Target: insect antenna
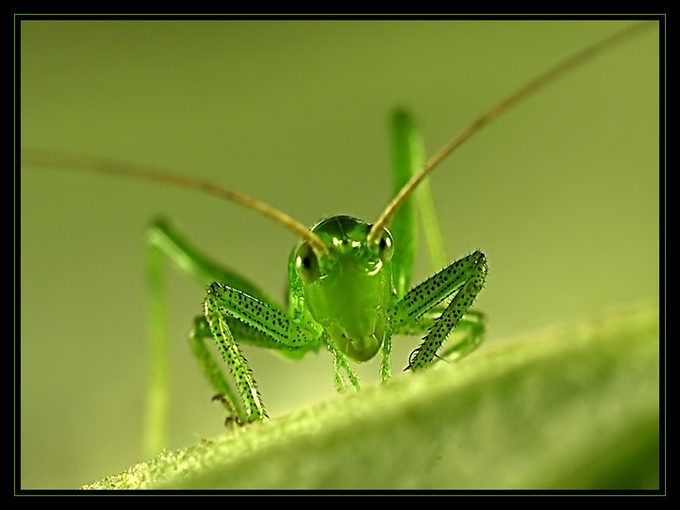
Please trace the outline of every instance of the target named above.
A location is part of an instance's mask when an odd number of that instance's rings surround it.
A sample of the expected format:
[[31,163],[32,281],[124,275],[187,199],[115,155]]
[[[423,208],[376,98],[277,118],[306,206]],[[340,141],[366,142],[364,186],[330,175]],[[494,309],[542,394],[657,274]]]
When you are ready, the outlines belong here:
[[206,181],[176,174],[171,174],[153,167],[95,157],[79,156],[57,152],[28,149],[23,149],[21,153],[21,166],[61,168],[91,172],[120,175],[140,180],[159,182],[185,188],[193,189],[231,201],[264,215],[295,234],[308,243],[317,255],[324,256],[329,252],[322,240],[301,223],[282,212],[265,203],[243,194]]
[[590,60],[600,53],[637,35],[645,30],[654,27],[657,22],[647,21],[634,24],[604,39],[589,46],[558,64],[497,104],[452,138],[433,156],[425,164],[402,188],[381,214],[370,230],[367,239],[369,243],[377,243],[384,227],[388,225],[403,204],[427,175],[447,156],[490,122],[506,112],[519,102],[532,95],[568,72]]

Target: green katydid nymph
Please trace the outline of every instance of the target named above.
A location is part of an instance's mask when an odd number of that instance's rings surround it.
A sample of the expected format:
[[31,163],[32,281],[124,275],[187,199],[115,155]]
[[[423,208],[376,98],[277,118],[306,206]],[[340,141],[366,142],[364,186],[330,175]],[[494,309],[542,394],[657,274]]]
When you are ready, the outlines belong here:
[[[349,363],[368,361],[381,354],[380,377],[383,382],[391,376],[391,337],[396,334],[425,336],[422,343],[412,354],[406,370],[417,370],[430,366],[446,338],[456,327],[466,330],[457,343],[447,349],[447,357],[459,358],[475,349],[483,337],[484,315],[469,308],[485,282],[487,266],[484,254],[478,251],[453,263],[412,289],[410,284],[415,248],[415,217],[411,202],[406,199],[438,161],[433,159],[423,167],[421,143],[411,116],[401,110],[393,116],[393,136],[396,149],[394,181],[395,199],[373,225],[349,216],[334,216],[320,221],[309,230],[288,216],[257,200],[212,184],[120,162],[27,150],[22,153],[22,164],[84,169],[164,182],[200,190],[232,200],[269,217],[302,238],[290,255],[288,311],[271,299],[253,283],[223,267],[196,249],[167,219],[154,220],[148,231],[148,268],[152,285],[152,376],[148,412],[148,453],[158,452],[163,446],[167,399],[166,367],[162,364],[167,348],[163,322],[163,298],[160,288],[162,258],[168,257],[175,265],[199,281],[209,281],[203,315],[197,317],[190,335],[191,348],[211,385],[228,412],[227,420],[242,424],[268,417],[251,370],[238,345],[243,342],[273,350],[293,360],[325,347],[334,357],[334,388],[343,392],[347,382],[360,391],[360,381]],[[233,384],[229,381],[205,343],[214,341],[230,372]],[[439,234],[429,226],[425,233],[432,238]],[[420,203],[430,198],[423,194]],[[434,156],[440,161],[445,154]]]
[[[488,269],[486,256],[478,250],[446,266],[420,284],[413,286],[411,277],[415,247],[415,209],[425,214],[427,197],[421,201],[416,192],[423,190],[423,182],[440,161],[492,120],[572,68],[645,27],[641,23],[597,43],[545,73],[485,113],[425,163],[415,125],[409,113],[398,111],[392,121],[396,157],[393,184],[393,199],[378,217],[361,220],[348,216],[335,216],[323,219],[310,228],[267,205],[246,196],[206,182],[130,164],[29,150],[22,153],[22,165],[73,168],[163,182],[219,195],[265,215],[294,233],[299,239],[290,256],[288,270],[289,291],[287,307],[275,302],[253,283],[209,258],[187,241],[168,220],[157,220],[150,226],[147,265],[152,285],[152,383],[148,401],[147,453],[157,453],[166,443],[168,397],[167,342],[164,334],[162,297],[159,290],[160,264],[165,257],[202,284],[209,280],[201,314],[196,318],[190,337],[194,354],[232,422],[247,423],[264,419],[267,415],[255,378],[238,345],[244,343],[274,350],[294,360],[312,352],[328,350],[334,359],[333,381],[340,392],[349,385],[359,389],[361,384],[351,365],[380,358],[380,379],[386,381],[391,375],[391,340],[394,335],[412,335],[423,339],[399,368],[414,371],[429,367],[438,357],[459,358],[474,350],[483,339],[485,316],[471,308],[486,282]],[[208,347],[214,341],[223,360],[216,359]],[[437,240],[437,227],[426,228],[426,237]],[[452,346],[446,341],[454,331],[460,332]],[[223,372],[224,363],[231,374]]]

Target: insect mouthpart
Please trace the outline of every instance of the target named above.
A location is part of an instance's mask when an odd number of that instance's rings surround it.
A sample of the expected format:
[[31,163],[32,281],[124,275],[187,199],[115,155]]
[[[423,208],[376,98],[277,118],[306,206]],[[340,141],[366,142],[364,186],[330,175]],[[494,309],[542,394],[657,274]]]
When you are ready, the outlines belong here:
[[329,329],[329,333],[334,344],[343,352],[353,360],[359,362],[367,361],[373,358],[377,353],[383,341],[384,335],[384,327],[385,323],[384,314],[381,314],[373,327],[373,333],[368,333],[356,330],[348,331],[337,323],[333,323]]

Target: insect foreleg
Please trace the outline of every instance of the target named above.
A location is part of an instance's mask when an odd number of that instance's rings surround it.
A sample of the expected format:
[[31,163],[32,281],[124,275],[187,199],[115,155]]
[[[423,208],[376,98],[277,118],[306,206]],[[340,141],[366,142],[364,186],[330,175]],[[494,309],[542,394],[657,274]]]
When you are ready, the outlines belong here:
[[216,394],[214,398],[222,403],[227,411],[227,421],[235,419],[238,423],[244,423],[246,419],[246,414],[244,409],[237,394],[225,377],[221,368],[212,354],[206,345],[206,341],[213,342],[213,336],[208,323],[205,317],[200,316],[195,319],[194,324],[189,336],[192,351],[200,366]]
[[[431,363],[437,351],[449,334],[456,328],[467,313],[477,295],[482,289],[488,268],[484,254],[478,251],[453,263],[414,288],[392,309],[390,315],[394,333],[398,334],[413,328],[425,315],[447,299],[452,299],[438,318],[433,321],[428,333],[410,363],[408,369],[423,368]],[[467,340],[476,346],[479,342],[473,334],[473,340]]]
[[[164,258],[168,260],[181,272],[203,286],[212,281],[219,281],[248,293],[267,303],[274,303],[261,289],[243,277],[219,264],[200,251],[191,243],[166,219],[157,219],[149,227],[147,233],[147,267],[150,289],[150,382],[145,430],[145,453],[150,457],[157,455],[167,444],[168,405],[169,399],[169,351],[166,326],[165,298],[163,284]],[[230,417],[236,416],[241,422],[245,421],[246,414],[235,391],[222,373],[218,360],[205,346],[205,339],[213,336],[205,319],[199,316],[190,335],[191,347],[203,371],[213,388],[220,396]],[[226,318],[227,322],[234,336],[240,341],[268,347],[275,343],[270,338],[232,318]]]
[[486,326],[486,316],[481,312],[474,310],[468,310],[467,314],[458,324],[453,334],[462,334],[461,339],[452,343],[450,347],[444,349],[438,357],[446,360],[453,361],[457,360],[466,356],[477,348],[481,342],[483,338]]
[[267,416],[249,366],[245,358],[240,351],[226,322],[219,312],[219,307],[215,299],[212,295],[212,289],[215,284],[211,284],[205,303],[205,315],[218,348],[232,375],[244,406],[245,421],[254,421],[261,420]]
[[[234,421],[241,423],[248,421],[240,398],[224,374],[220,364],[207,346],[205,342],[214,342],[213,334],[206,317],[200,316],[195,319],[193,328],[190,333],[190,342],[193,353],[201,368],[216,394],[213,400],[219,400],[224,406],[227,412],[227,422]],[[243,342],[265,348],[276,348],[280,345],[268,336],[248,326],[235,318],[226,316],[224,319],[230,332],[237,342]]]
[[[476,310],[468,310],[465,316],[461,319],[456,328],[449,337],[446,343],[450,345],[444,349],[437,357],[451,361],[459,360],[476,349],[482,341],[486,326],[486,317],[484,313]],[[445,310],[446,306],[439,305],[422,316],[420,320],[404,323],[397,333],[401,335],[421,335],[425,334],[434,326],[435,322]]]
[[[249,367],[235,341],[229,323],[235,318],[249,328],[261,333],[255,343],[266,342],[266,346],[282,351],[296,350],[310,350],[317,349],[319,344],[319,332],[304,324],[293,321],[282,311],[274,305],[263,302],[237,289],[214,281],[209,285],[204,304],[205,315],[219,350],[230,370],[244,406],[245,414],[245,421],[256,421],[265,418],[266,414]],[[232,322],[232,328],[237,323]]]

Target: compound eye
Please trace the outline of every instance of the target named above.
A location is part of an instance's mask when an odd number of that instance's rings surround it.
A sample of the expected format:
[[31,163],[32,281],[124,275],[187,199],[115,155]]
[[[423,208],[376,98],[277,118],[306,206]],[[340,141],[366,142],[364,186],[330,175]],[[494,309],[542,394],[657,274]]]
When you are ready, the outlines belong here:
[[308,283],[317,280],[320,276],[317,256],[311,247],[305,242],[299,247],[295,260],[295,268],[298,275],[303,282]]
[[383,263],[387,263],[391,261],[394,251],[393,240],[390,234],[387,230],[383,230],[383,232],[378,243],[379,256]]

